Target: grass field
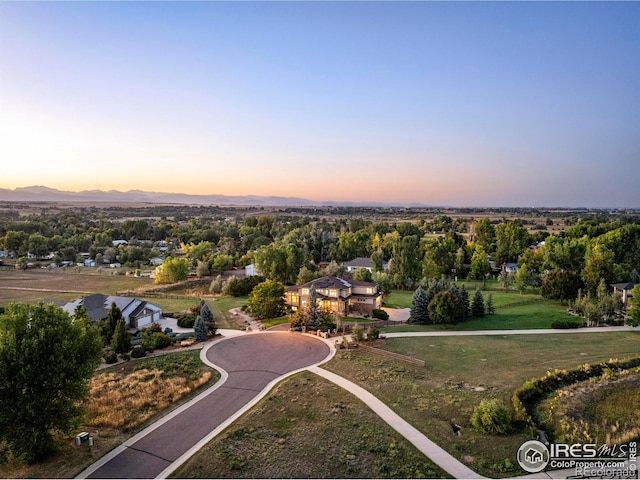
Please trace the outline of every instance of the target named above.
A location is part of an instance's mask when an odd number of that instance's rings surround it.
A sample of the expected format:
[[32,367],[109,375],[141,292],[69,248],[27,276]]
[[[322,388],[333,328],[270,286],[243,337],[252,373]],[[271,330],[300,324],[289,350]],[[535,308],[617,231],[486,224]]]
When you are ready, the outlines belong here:
[[[423,337],[387,339],[384,348],[394,352],[425,360],[426,368],[413,366],[362,351],[339,352],[326,368],[361,385],[386,403],[399,414],[434,441],[475,470],[487,476],[508,476],[522,473],[516,466],[515,454],[518,448],[528,437],[524,432],[501,437],[479,434],[471,429],[469,419],[474,408],[485,398],[498,398],[510,407],[510,398],[514,390],[527,379],[543,375],[548,370],[556,368],[568,368],[611,358],[640,354],[640,332],[602,333],[549,335],[462,337]],[[462,427],[461,436],[454,435],[451,426],[452,421]]]
[[219,372],[202,364],[199,358],[200,350],[192,350],[155,357],[133,360],[100,371],[93,378],[91,395],[87,401],[87,422],[76,430],[89,432],[94,437],[94,447],[75,447],[73,435],[58,437],[59,453],[35,465],[0,464],[0,478],[71,478],[112,449],[159,417],[159,414],[178,407],[198,393],[201,387],[210,385],[219,379]]
[[172,475],[179,478],[446,478],[446,473],[442,471],[377,416],[356,398],[333,384],[308,372],[303,372],[283,381],[264,399],[223,433],[207,445]]
[[218,328],[237,329],[241,328],[243,324],[241,319],[233,315],[229,312],[230,309],[242,307],[242,306],[247,304],[248,296],[244,296],[240,297],[216,297],[215,299],[207,298],[206,301],[212,312]]
[[0,305],[15,302],[22,302],[33,303],[47,299],[73,300],[84,294],[94,293],[115,294],[119,291],[141,288],[151,284],[151,280],[147,278],[141,278],[113,275],[89,273],[80,269],[78,274],[70,270],[64,271],[30,270],[0,271]]
[[[537,292],[529,291],[522,294],[513,290],[506,291],[497,285],[492,285],[492,290],[484,290],[482,291],[485,302],[487,301],[489,295],[491,295],[494,306],[499,307],[513,303],[520,302],[532,299],[539,299],[543,298]],[[410,308],[414,291],[393,290],[384,302],[384,307],[395,308]],[[457,284],[461,287],[464,284],[469,294],[471,300],[476,289],[476,284],[466,282]],[[478,285],[481,286],[481,281]]]
[[[476,319],[469,319],[454,325],[447,325],[446,330],[456,331],[514,329],[531,329],[552,328],[553,320],[576,320],[566,311],[566,307],[557,302],[546,300],[517,306],[497,309],[495,314]],[[414,332],[419,331],[441,331],[446,329],[442,325],[416,325],[408,324],[404,325],[385,327],[381,331],[390,333],[408,331]]]

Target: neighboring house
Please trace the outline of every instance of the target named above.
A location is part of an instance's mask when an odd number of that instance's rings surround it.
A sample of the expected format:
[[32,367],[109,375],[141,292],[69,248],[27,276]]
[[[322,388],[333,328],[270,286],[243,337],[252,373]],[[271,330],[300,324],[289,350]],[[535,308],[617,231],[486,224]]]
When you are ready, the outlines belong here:
[[164,261],[164,258],[162,257],[152,257],[149,261],[151,265],[156,266],[162,265]]
[[364,268],[373,273],[373,266],[370,258],[366,257],[358,257],[348,262],[344,262],[343,265],[348,273],[353,273],[360,268]]
[[128,241],[127,241],[123,239],[119,239],[117,240],[113,240],[112,243],[113,247],[117,248],[118,247],[121,245],[128,245]]
[[630,308],[630,303],[627,301],[631,298],[633,298],[631,291],[637,283],[632,282],[623,283],[611,284],[614,290],[614,294],[618,293],[621,294],[623,302],[626,308]]
[[250,264],[245,267],[245,276],[247,277],[251,276],[255,276],[257,275],[256,268],[254,264]]
[[326,276],[298,286],[286,287],[286,302],[294,311],[305,308],[309,300],[311,285],[315,288],[318,306],[339,314],[344,315],[354,312],[371,315],[374,309],[382,308],[382,294],[376,285],[372,283],[354,280],[347,280],[336,277]]
[[516,273],[518,267],[516,263],[504,263],[502,266],[502,270],[508,274],[515,274],[515,271]]
[[122,266],[119,262],[115,262],[108,265],[110,266],[108,267],[113,268],[120,268]]
[[86,267],[96,267],[96,263],[95,260],[91,259],[85,259],[83,265]]
[[108,296],[101,294],[93,294],[68,303],[61,307],[70,314],[73,314],[77,306],[82,306],[86,309],[88,314],[92,321],[98,321],[106,318],[113,302],[115,303],[122,313],[126,325],[130,328],[142,328],[160,320],[162,317],[162,308],[149,302],[135,298],[114,296]]
[[[350,261],[343,263],[343,265],[348,273],[353,273],[360,268],[365,268],[373,273],[374,267],[372,263],[371,258],[365,257],[358,257]],[[388,269],[388,262],[382,262],[382,268],[385,273]]]

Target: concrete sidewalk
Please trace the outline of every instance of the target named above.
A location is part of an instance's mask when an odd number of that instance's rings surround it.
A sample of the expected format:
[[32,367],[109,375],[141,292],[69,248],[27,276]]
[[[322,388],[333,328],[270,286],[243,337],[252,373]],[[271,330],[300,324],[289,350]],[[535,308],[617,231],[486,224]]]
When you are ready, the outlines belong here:
[[385,404],[370,393],[347,379],[316,366],[308,367],[308,370],[340,386],[360,399],[382,419],[410,442],[436,464],[455,478],[474,479],[486,478],[473,471],[429,439],[394,412]]
[[382,334],[387,338],[416,337],[430,337],[453,336],[474,336],[497,335],[530,335],[553,334],[578,334],[599,333],[622,332],[640,332],[640,327],[621,326],[619,327],[587,327],[575,329],[537,329],[515,330],[484,330],[462,331],[450,331],[444,330],[440,331],[418,332],[391,332]]

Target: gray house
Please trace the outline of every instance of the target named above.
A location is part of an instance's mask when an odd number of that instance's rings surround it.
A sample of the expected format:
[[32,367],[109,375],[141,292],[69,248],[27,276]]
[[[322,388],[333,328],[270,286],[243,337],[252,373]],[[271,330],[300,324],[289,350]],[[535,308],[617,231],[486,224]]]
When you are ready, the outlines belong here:
[[101,294],[93,294],[68,303],[61,307],[70,314],[73,314],[77,306],[81,306],[85,308],[92,321],[98,321],[106,318],[112,303],[115,303],[122,313],[125,323],[128,327],[137,329],[145,327],[159,321],[163,316],[162,308],[152,303],[140,299],[127,297],[113,296],[108,296]]

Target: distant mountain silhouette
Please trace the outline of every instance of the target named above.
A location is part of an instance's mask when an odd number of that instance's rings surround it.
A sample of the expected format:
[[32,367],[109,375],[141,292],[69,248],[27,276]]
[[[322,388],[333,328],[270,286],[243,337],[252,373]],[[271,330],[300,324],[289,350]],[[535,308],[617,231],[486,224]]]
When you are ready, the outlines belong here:
[[[212,195],[201,195],[177,193],[155,192],[147,192],[139,190],[132,190],[125,192],[114,190],[107,191],[97,190],[86,190],[79,192],[64,191],[44,186],[30,186],[28,187],[20,187],[13,190],[0,188],[0,201],[41,202],[95,202],[128,203],[152,203],[175,204],[258,206],[399,206],[399,204],[378,202],[358,202],[316,201],[294,197],[264,196],[247,195],[243,196]],[[425,205],[411,204],[402,206],[427,206]]]

